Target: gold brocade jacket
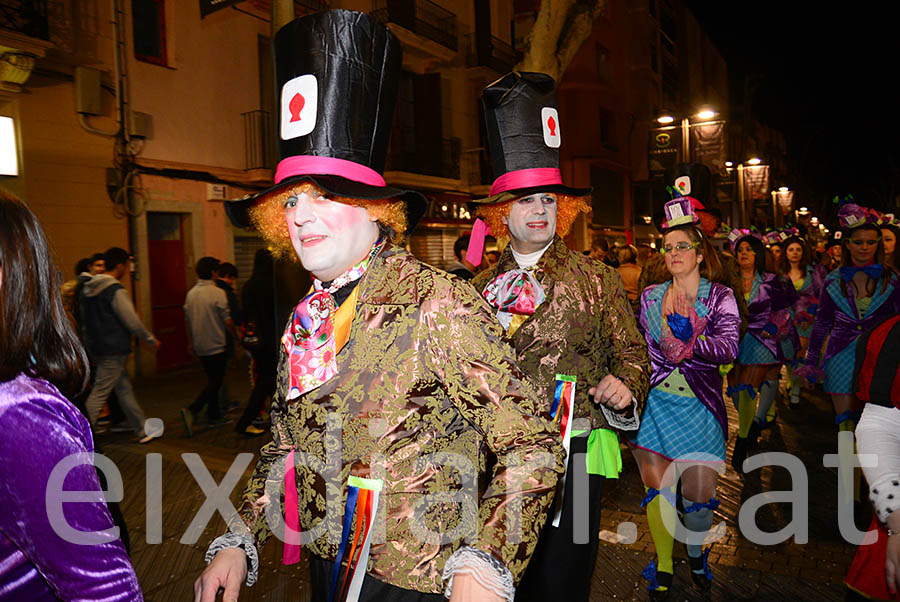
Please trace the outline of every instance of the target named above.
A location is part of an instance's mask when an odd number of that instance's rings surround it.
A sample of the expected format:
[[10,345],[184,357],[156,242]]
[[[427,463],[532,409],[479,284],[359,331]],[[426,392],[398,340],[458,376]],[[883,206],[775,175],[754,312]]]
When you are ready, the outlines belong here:
[[[327,560],[336,559],[349,475],[384,480],[367,572],[379,580],[407,589],[435,593],[443,592],[442,571],[447,559],[461,546],[471,546],[489,553],[502,562],[518,581],[534,548],[563,463],[564,453],[552,424],[537,415],[538,393],[516,366],[514,352],[502,339],[502,330],[486,303],[468,284],[418,261],[403,249],[387,245],[362,278],[349,341],[337,355],[338,375],[292,402],[285,402],[289,371],[283,348],[280,355],[277,388],[271,411],[273,440],[261,449],[261,456],[245,489],[239,513],[259,546],[272,534],[266,514],[279,507],[285,457],[294,448],[303,548]],[[497,458],[490,474],[485,474],[488,456]]]
[[[535,267],[535,277],[544,289],[546,298],[535,311],[508,339],[517,352],[519,366],[542,392],[543,411],[547,418],[554,398],[557,374],[576,375],[574,418],[591,418],[590,428],[609,428],[607,419],[589,398],[588,390],[608,374],[612,374],[626,385],[638,402],[634,410],[638,415],[649,390],[650,362],[645,341],[639,331],[619,274],[612,268],[581,254],[572,252],[557,235]],[[519,267],[511,252],[511,246],[507,246],[494,268],[481,273],[472,282],[480,293],[495,276]],[[574,423],[572,427],[578,430],[586,427]]]

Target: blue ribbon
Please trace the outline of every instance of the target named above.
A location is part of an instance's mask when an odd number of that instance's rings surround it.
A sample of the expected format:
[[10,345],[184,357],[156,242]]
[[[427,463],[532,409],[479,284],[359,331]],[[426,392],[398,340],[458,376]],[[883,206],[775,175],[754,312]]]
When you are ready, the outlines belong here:
[[709,581],[713,581],[713,576],[709,567],[708,560],[709,554],[712,546],[708,546],[703,553],[703,565],[704,573],[706,577]]
[[564,386],[566,381],[558,380],[556,382],[556,387],[553,401],[550,412],[552,420],[556,418],[556,414],[561,404],[561,399],[563,391]]
[[651,487],[648,487],[647,494],[640,503],[640,507],[644,508],[658,495],[662,494],[664,498],[668,500],[672,506],[676,506],[676,500],[674,495],[668,488],[661,491]]
[[861,415],[859,412],[855,412],[851,410],[848,410],[836,416],[835,420],[835,424],[838,425],[847,420],[852,420],[857,423]]
[[667,315],[667,321],[671,331],[675,337],[683,342],[687,342],[691,337],[693,333],[693,327],[689,318],[674,312]]
[[642,577],[649,580],[648,591],[654,590],[658,588],[656,565],[655,564],[655,559],[651,559],[650,563],[646,566],[642,572]]
[[752,398],[756,396],[756,392],[754,387],[749,384],[740,384],[734,387],[728,387],[726,390],[726,394],[733,399],[736,398],[739,393],[744,390],[748,391],[751,397]]
[[[335,590],[336,590],[342,561],[348,543],[353,520],[356,503],[359,491],[358,487],[348,486],[348,490],[343,519],[341,542],[339,546],[332,573],[331,587],[329,593],[328,602],[334,602]],[[348,570],[349,568],[349,562],[353,559],[348,559]]]
[[715,498],[710,498],[710,500],[705,503],[695,502],[690,505],[684,509],[684,513],[690,513],[699,511],[706,508],[713,510],[717,509],[720,505],[721,501]]
[[855,274],[861,271],[871,278],[876,280],[880,278],[883,272],[883,268],[882,264],[874,264],[866,266],[847,266],[839,268],[841,277],[844,281],[849,281],[853,278]]

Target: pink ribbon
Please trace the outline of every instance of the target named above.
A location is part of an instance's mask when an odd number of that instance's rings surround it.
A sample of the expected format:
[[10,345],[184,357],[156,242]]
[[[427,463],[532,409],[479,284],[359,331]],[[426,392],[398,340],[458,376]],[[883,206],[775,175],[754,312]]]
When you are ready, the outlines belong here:
[[480,218],[476,218],[470,235],[470,239],[466,254],[465,259],[474,266],[478,267],[482,260],[486,237],[490,232],[486,223]]
[[495,195],[506,191],[524,188],[530,188],[539,186],[556,185],[562,185],[561,171],[557,168],[534,168],[530,169],[524,169],[508,172],[497,178],[492,185],[490,191],[490,195]]
[[287,456],[284,479],[285,501],[285,533],[283,555],[282,561],[284,565],[290,565],[299,562],[301,553],[299,515],[299,499],[296,481],[294,458],[294,450],[292,449]]
[[374,170],[366,166],[347,160],[337,158],[303,155],[286,157],[278,163],[274,180],[276,185],[288,177],[300,175],[333,175],[343,177],[350,180],[373,186],[383,187],[386,185],[382,176]]

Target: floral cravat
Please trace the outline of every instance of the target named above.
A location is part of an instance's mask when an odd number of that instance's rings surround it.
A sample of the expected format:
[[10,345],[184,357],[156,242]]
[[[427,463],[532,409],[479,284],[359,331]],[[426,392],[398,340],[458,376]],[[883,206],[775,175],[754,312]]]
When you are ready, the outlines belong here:
[[384,240],[379,240],[366,257],[334,280],[326,288],[319,280],[314,280],[314,290],[300,301],[293,313],[291,323],[281,339],[289,360],[290,380],[287,399],[292,400],[307,392],[317,388],[338,374],[336,355],[346,342],[355,307],[356,289],[339,310],[333,296],[334,292],[362,277],[373,259],[385,245]]

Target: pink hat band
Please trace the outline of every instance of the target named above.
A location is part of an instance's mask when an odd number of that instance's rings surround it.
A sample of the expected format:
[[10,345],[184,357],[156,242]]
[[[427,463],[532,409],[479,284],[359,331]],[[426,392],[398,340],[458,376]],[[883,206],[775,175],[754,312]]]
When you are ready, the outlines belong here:
[[328,175],[339,176],[357,182],[378,187],[385,187],[386,183],[381,174],[366,166],[347,160],[338,158],[306,155],[295,155],[281,160],[277,166],[274,180],[276,185],[286,179],[294,176],[309,175]]
[[533,168],[512,171],[504,174],[496,179],[491,187],[490,192],[491,196],[512,190],[554,185],[562,185],[561,171],[557,168]]

